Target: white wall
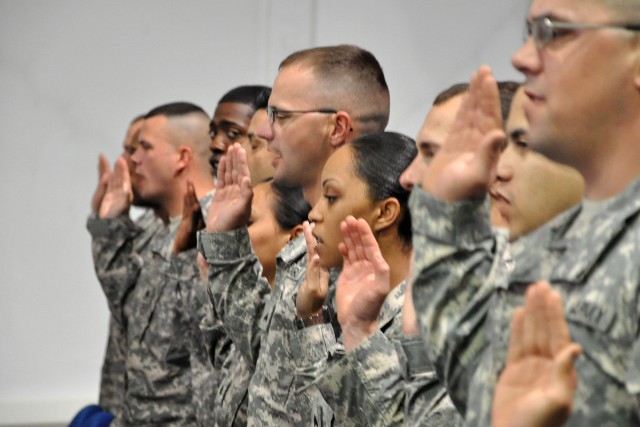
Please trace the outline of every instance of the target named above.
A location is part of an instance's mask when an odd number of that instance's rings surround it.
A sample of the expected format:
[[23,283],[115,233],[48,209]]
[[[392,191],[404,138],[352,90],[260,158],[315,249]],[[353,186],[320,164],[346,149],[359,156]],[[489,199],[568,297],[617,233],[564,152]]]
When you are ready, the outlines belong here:
[[108,312],[92,268],[89,237],[84,226],[95,182],[98,152],[105,152],[112,160],[118,155],[128,120],[158,104],[179,100],[195,102],[210,112],[222,93],[236,85],[254,83],[271,84],[280,60],[295,50],[316,45],[355,43],[372,51],[383,65],[392,96],[392,111],[389,129],[415,135],[436,92],[454,82],[466,80],[480,63],[490,64],[499,79],[520,78],[510,65],[510,54],[519,46],[526,1],[509,3],[499,0],[406,0],[401,2],[376,0],[255,0],[174,2],[169,0],[111,1],[62,0],[51,2],[28,0],[0,0],[0,195],[2,210],[0,225],[0,424],[65,421],[83,404],[97,400],[100,365],[106,339]]

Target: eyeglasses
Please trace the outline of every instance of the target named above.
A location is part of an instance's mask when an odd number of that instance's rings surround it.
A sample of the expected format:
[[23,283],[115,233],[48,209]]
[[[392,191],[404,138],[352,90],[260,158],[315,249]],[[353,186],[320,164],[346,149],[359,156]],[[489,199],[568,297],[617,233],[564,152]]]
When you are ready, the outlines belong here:
[[272,106],[268,106],[267,109],[268,119],[271,126],[275,125],[276,119],[286,119],[289,115],[294,114],[320,113],[321,114],[333,114],[338,112],[333,109],[325,108],[310,110],[281,110],[276,108]]
[[527,37],[533,36],[536,47],[543,48],[558,38],[569,33],[573,30],[611,29],[622,29],[632,31],[640,31],[640,24],[595,24],[567,22],[556,22],[547,17],[540,17],[533,20],[531,23],[527,22]]

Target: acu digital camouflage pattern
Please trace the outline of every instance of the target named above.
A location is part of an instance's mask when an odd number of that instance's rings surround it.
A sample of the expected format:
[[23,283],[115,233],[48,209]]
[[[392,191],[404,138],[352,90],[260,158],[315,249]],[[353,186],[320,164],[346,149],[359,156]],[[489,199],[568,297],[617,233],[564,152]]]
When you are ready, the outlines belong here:
[[[161,221],[152,210],[145,210],[143,214],[134,222],[134,226],[126,226],[124,235],[117,233],[100,237],[92,235],[92,252],[95,272],[99,281],[114,280],[114,275],[125,273],[121,282],[126,283],[126,269],[118,269],[119,262],[113,258],[122,254],[120,250],[124,244],[131,244],[133,252],[143,256],[148,253],[153,236],[164,227]],[[124,397],[125,383],[125,335],[121,324],[110,314],[108,338],[101,373],[99,399],[99,405],[116,417],[120,416]],[[96,215],[92,214],[87,221],[87,227],[90,232],[99,221]]]
[[[122,326],[125,333],[126,387],[122,416],[115,419],[112,426],[150,426],[154,425],[179,426],[211,425],[215,388],[210,358],[199,325],[210,309],[195,261],[195,249],[173,256],[172,251],[173,241],[179,222],[179,217],[153,237],[151,255],[143,257],[132,251],[133,243],[125,238],[117,256],[113,257],[113,271],[120,272],[102,282],[113,316]],[[99,221],[92,226],[92,235],[97,238],[124,234],[131,226],[125,217]],[[210,200],[210,196],[200,202]]]
[[[383,426],[413,425],[430,426],[459,426],[462,421],[447,395],[443,385],[439,383],[430,364],[422,365],[411,358],[412,375],[408,377],[407,372],[409,363],[399,343],[406,339],[402,333],[402,310],[406,287],[404,281],[390,292],[383,305],[378,320],[379,330],[357,346],[352,352],[345,354],[340,337],[336,338],[331,327],[327,325],[319,325],[303,329],[299,333],[299,344],[294,346],[294,358],[297,364],[296,379],[299,395],[316,406],[305,412],[315,415],[315,419],[307,421],[306,425]],[[424,341],[417,339],[419,348],[408,356],[418,353],[421,360],[425,359]],[[334,416],[327,422],[325,403]],[[424,381],[422,375],[430,375],[431,381]],[[321,395],[321,402],[315,394]]]
[[[379,330],[359,345],[351,353],[344,354],[342,345],[335,345],[336,337],[327,329],[325,334],[315,336],[326,341],[320,347],[309,342],[309,335],[306,343],[297,347],[299,352],[293,356],[298,362],[299,386],[312,379],[317,378],[309,387],[317,389],[334,413],[333,425],[366,426],[401,425],[403,418],[403,405],[404,389],[400,365],[392,340],[402,335],[401,313],[406,285],[404,281],[393,289],[386,298],[378,318]],[[321,347],[342,349],[331,356],[327,354]],[[322,351],[314,354],[309,351],[318,348]],[[312,327],[304,329],[317,329],[321,327]]]
[[395,340],[396,350],[402,367],[405,391],[404,404],[404,425],[420,427],[460,427],[464,425],[464,421],[453,404],[444,386],[437,376],[434,368],[427,356],[426,345],[421,336],[403,336]]
[[290,346],[291,337],[298,330],[294,328],[295,299],[298,287],[304,278],[306,262],[306,246],[303,235],[294,239],[279,253],[273,291],[256,266],[258,261],[251,247],[246,227],[229,232],[213,233],[199,232],[199,248],[209,263],[209,293],[217,315],[222,319],[226,332],[254,372],[249,385],[247,414],[249,426],[275,425],[279,426],[296,425],[302,421],[293,391],[293,365]]
[[[572,339],[582,345],[583,353],[575,360],[578,382],[572,414],[566,426],[640,426],[639,396],[640,390],[639,295],[640,273],[640,181],[636,181],[621,194],[606,204],[588,221],[580,221],[582,204],[563,214],[513,246],[509,255],[506,234],[492,234],[486,200],[448,203],[434,199],[416,187],[409,200],[413,220],[416,276],[413,296],[421,330],[432,352],[436,368],[456,404],[465,414],[467,425],[490,426],[491,402],[497,377],[504,365],[511,317],[514,308],[522,303],[525,290],[530,283],[545,279],[562,294]],[[513,257],[513,272],[507,261],[509,256]]]

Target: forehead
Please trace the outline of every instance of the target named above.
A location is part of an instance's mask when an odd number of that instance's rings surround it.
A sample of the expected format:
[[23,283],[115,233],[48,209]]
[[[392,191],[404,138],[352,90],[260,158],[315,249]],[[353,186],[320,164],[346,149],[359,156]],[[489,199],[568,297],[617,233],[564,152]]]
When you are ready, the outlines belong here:
[[158,115],[144,120],[140,130],[140,136],[142,140],[152,135],[158,136],[162,135],[166,136],[169,121],[168,117],[162,115]]
[[224,122],[233,123],[239,126],[247,127],[252,116],[253,110],[251,105],[235,102],[224,102],[219,104],[218,104],[215,110],[212,122],[218,125]]
[[433,107],[426,117],[422,127],[419,132],[417,138],[418,141],[428,141],[442,143],[452,128],[456,116],[462,102],[464,94],[460,94],[440,104]]
[[598,0],[532,0],[529,12],[529,19],[544,16],[548,16],[569,21],[584,21],[585,17],[589,19],[585,22],[599,22],[599,19],[607,17],[606,9],[602,1]]
[[347,144],[336,150],[329,158],[325,164],[322,175],[322,180],[324,181],[328,179],[335,179],[341,181],[346,179],[355,177],[352,166],[353,158],[353,149]]
[[316,89],[317,85],[312,69],[308,66],[294,65],[290,65],[280,70],[274,82],[271,95],[269,101],[269,105],[281,108],[287,108],[293,105],[297,108],[302,108],[313,105],[317,97]]
[[259,128],[262,124],[266,122],[268,118],[266,109],[260,109],[256,111],[252,117],[249,125],[249,129],[254,130]]

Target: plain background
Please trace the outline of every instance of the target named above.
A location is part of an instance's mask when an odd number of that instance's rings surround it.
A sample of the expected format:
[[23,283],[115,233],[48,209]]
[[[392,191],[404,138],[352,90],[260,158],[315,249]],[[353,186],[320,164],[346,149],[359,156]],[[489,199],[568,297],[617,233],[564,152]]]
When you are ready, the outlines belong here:
[[100,369],[106,340],[108,315],[106,302],[94,275],[90,253],[90,240],[85,224],[96,181],[97,156],[102,151],[113,161],[118,154],[129,120],[161,103],[182,100],[197,103],[210,113],[224,92],[241,84],[272,84],[279,62],[292,51],[313,46],[347,43],[357,44],[373,52],[383,66],[391,94],[391,120],[388,128],[415,137],[435,95],[450,84],[466,80],[481,63],[490,65],[498,79],[522,79],[510,64],[510,56],[521,44],[527,1],[478,0],[241,0],[171,1],[167,0],[111,1],[62,0],[49,2],[29,0],[0,0],[0,196],[2,205],[0,227],[0,424],[66,422],[81,405],[97,401]]

